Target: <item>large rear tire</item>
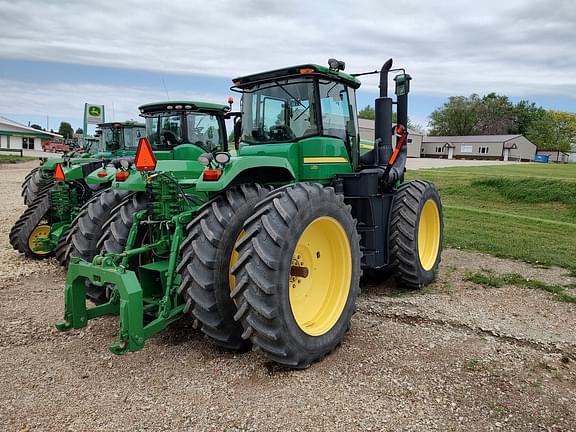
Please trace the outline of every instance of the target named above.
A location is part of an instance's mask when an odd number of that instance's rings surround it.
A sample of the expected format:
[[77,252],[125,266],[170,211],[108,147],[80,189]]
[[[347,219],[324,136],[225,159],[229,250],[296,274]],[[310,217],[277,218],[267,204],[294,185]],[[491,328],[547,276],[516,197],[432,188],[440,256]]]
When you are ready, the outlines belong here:
[[235,280],[230,273],[230,268],[238,258],[233,249],[237,239],[241,236],[244,223],[253,212],[254,206],[266,196],[269,191],[258,185],[242,185],[226,191],[205,205],[194,220],[187,227],[187,237],[181,246],[182,260],[178,268],[182,278],[180,289],[186,301],[186,311],[201,323],[202,332],[218,345],[230,350],[243,350],[250,347],[250,342],[242,338],[243,329],[241,324],[233,319],[237,311],[235,303],[229,296]]
[[442,205],[439,193],[433,183],[417,180],[401,184],[394,199],[392,210],[390,232],[390,245],[392,268],[399,283],[405,287],[418,289],[433,282],[441,259],[443,236],[443,226]]
[[350,325],[359,289],[361,251],[355,221],[341,194],[337,195],[332,188],[325,188],[318,184],[299,183],[272,194],[258,205],[253,216],[244,225],[244,236],[237,241],[238,260],[232,271],[237,281],[232,296],[239,308],[235,318],[241,321],[244,329],[243,337],[248,338],[273,361],[292,368],[305,368],[334,350],[341,342]]
[[[90,249],[82,250],[86,257],[90,254],[94,253],[94,255],[107,252],[120,253],[124,250],[127,243],[128,234],[133,223],[132,215],[136,212],[146,209],[148,205],[148,200],[145,194],[141,193],[135,193],[126,197],[117,205],[111,211],[110,217],[102,223],[102,234],[96,241],[95,249]],[[94,303],[98,305],[106,302],[109,298],[109,292],[106,286],[98,286],[91,284],[86,284],[86,296]],[[92,208],[99,213],[98,206]],[[84,228],[88,227],[89,223],[87,222]],[[105,200],[109,201],[110,195]],[[95,240],[91,237],[90,242]]]
[[29,178],[23,183],[22,187],[22,191],[21,195],[23,196],[24,202],[25,205],[29,206],[33,203],[35,199],[45,187],[50,187],[54,184],[53,173],[52,171],[46,171],[39,167],[34,170]]
[[96,196],[92,197],[82,209],[71,225],[70,232],[68,240],[69,248],[66,254],[66,264],[70,257],[78,257],[85,261],[90,262],[100,252],[98,248],[98,243],[104,232],[104,227],[116,209],[121,205],[128,200],[132,193],[115,189],[107,189]]
[[98,252],[109,252],[118,254],[123,252],[126,246],[130,229],[133,223],[133,213],[148,209],[149,201],[145,193],[135,193],[127,199],[123,201],[122,205],[116,207],[108,222],[105,224],[107,228],[101,238],[99,239],[97,248]]
[[39,240],[48,236],[51,228],[51,224],[49,220],[51,204],[50,197],[51,185],[47,184],[39,191],[38,195],[17,221],[12,228],[9,235],[9,240],[13,248],[29,257],[37,259],[44,259],[53,255],[53,251],[47,252],[38,252],[33,250]]

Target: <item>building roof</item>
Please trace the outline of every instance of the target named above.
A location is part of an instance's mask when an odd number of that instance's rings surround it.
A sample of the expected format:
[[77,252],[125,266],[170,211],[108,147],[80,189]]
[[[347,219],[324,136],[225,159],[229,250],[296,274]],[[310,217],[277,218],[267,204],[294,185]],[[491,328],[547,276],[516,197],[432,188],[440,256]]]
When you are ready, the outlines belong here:
[[62,138],[62,135],[59,134],[33,128],[19,123],[2,116],[0,116],[0,131],[7,132],[13,132],[14,134],[26,136],[26,134],[34,135],[36,136],[40,135],[44,135],[48,137],[53,137]]
[[438,143],[453,142],[463,143],[492,142],[502,143],[521,136],[523,135],[515,134],[517,135],[485,135],[463,136],[424,136],[423,141],[424,142]]
[[[359,125],[359,127],[365,129],[369,129],[374,130],[375,128],[375,120],[365,119],[360,118],[358,119]],[[424,135],[420,133],[411,129],[408,129],[408,133],[411,135],[417,135],[422,136]]]

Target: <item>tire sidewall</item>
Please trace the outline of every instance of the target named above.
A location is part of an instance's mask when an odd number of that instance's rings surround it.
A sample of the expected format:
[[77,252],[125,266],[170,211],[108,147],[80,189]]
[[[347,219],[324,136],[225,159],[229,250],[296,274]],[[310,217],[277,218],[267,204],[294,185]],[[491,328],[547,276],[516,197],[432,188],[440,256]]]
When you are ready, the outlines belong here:
[[[431,283],[434,279],[436,270],[441,260],[444,227],[443,224],[443,217],[441,200],[437,190],[434,187],[428,186],[423,193],[421,199],[419,200],[418,213],[418,219],[416,225],[414,234],[416,251],[416,257],[418,265],[419,278],[423,283],[425,285]],[[438,212],[440,223],[440,234],[438,252],[434,263],[430,270],[426,270],[422,265],[419,254],[419,226],[422,215],[423,206],[430,200],[434,201],[438,210]]]
[[[277,289],[281,306],[280,310],[283,315],[282,321],[287,324],[282,331],[290,336],[286,338],[294,342],[302,351],[309,352],[313,356],[324,353],[331,348],[335,340],[340,341],[349,327],[350,320],[355,309],[355,305],[358,289],[358,282],[360,274],[360,251],[354,235],[356,229],[352,217],[343,218],[343,207],[334,201],[318,200],[305,207],[300,211],[290,227],[289,235],[282,247],[279,269],[276,273],[275,285]],[[301,330],[293,315],[289,298],[289,276],[291,268],[293,254],[301,235],[311,222],[322,216],[331,217],[338,221],[344,230],[350,246],[352,263],[352,268],[350,284],[350,289],[347,300],[341,315],[330,330],[321,336],[312,336]]]

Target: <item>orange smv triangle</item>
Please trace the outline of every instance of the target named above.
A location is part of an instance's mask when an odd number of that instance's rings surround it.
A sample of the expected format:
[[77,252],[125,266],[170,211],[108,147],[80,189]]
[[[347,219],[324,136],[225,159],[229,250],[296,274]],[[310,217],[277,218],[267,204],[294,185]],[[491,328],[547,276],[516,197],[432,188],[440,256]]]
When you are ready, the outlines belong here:
[[59,163],[57,163],[55,168],[54,179],[58,181],[65,181],[65,174],[62,165]]
[[155,169],[157,161],[147,137],[142,137],[139,141],[136,154],[134,163],[137,170],[142,171],[151,171]]

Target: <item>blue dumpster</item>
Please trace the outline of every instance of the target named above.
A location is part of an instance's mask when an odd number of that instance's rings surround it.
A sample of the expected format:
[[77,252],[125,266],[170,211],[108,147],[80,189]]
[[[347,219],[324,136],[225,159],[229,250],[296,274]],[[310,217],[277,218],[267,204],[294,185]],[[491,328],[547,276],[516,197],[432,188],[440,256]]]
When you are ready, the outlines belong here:
[[543,163],[548,163],[549,161],[549,155],[539,154],[541,155],[536,155],[534,159],[534,162]]

